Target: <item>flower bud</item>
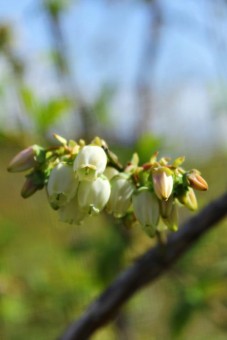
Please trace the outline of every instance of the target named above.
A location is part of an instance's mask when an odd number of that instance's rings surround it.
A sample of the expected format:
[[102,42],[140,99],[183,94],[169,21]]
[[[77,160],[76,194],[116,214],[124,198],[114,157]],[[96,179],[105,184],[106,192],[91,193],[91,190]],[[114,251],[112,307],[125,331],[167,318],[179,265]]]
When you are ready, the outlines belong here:
[[83,181],[79,183],[78,192],[77,197],[78,195],[78,203],[80,207],[81,208],[85,211],[90,214],[97,214],[104,208],[108,201],[110,196],[110,192],[111,190],[109,181],[103,176],[104,177],[98,177],[96,180],[92,181]]
[[107,178],[109,181],[115,176],[119,174],[119,171],[113,167],[109,166],[107,166],[104,172],[104,174]]
[[47,191],[49,199],[50,204],[53,209],[57,209],[63,206],[69,202],[75,195],[78,185],[78,181],[75,177],[75,174],[72,167],[63,163],[59,163],[56,167],[52,169],[49,178],[47,185]]
[[190,186],[194,189],[201,191],[206,191],[208,189],[208,185],[206,181],[203,178],[203,177],[199,175],[196,171],[192,171],[191,173],[186,174],[186,177],[188,181]]
[[36,164],[37,166],[37,162],[35,158],[36,154],[43,148],[41,148],[37,145],[33,145],[23,150],[16,155],[11,161],[7,169],[10,172],[19,172],[27,170],[33,168]]
[[27,198],[33,195],[37,190],[41,189],[33,180],[32,178],[26,178],[26,180],[23,186],[21,191],[21,195],[23,198]]
[[172,175],[167,173],[166,171],[161,168],[153,172],[153,180],[154,190],[158,198],[161,199],[167,200],[171,194],[173,189],[173,179]]
[[21,195],[23,198],[27,198],[33,195],[37,190],[41,190],[44,186],[45,182],[45,177],[41,171],[36,170],[26,175],[26,180],[23,186],[21,191]]
[[178,213],[176,203],[172,204],[172,208],[170,213],[168,217],[163,219],[164,225],[165,223],[169,230],[173,231],[177,231],[178,229]]
[[111,192],[109,200],[107,206],[107,210],[108,212],[113,214],[115,217],[119,218],[125,215],[131,204],[132,195],[135,189],[134,185],[133,184],[128,178],[129,177],[122,174],[120,174],[111,179],[110,185],[111,183]]
[[82,148],[79,152],[74,162],[74,171],[77,171],[78,176],[80,181],[85,181],[83,180],[92,181],[95,179],[101,174],[103,173],[106,167],[107,161],[107,157],[105,152],[101,147],[97,146],[87,145]]
[[60,221],[65,222],[71,224],[81,224],[88,215],[87,216],[87,212],[86,212],[79,207],[78,202],[78,198],[76,194],[73,199],[67,204],[59,209],[58,212],[60,220]]
[[132,200],[134,212],[136,217],[141,224],[145,232],[151,237],[155,235],[157,224],[158,226],[159,218],[159,205],[157,197],[146,188],[140,188],[137,193],[133,195]]
[[193,189],[189,187],[188,186],[188,191],[182,195],[178,197],[179,202],[186,206],[188,209],[193,211],[197,210],[198,206],[198,205],[197,201],[196,196]]

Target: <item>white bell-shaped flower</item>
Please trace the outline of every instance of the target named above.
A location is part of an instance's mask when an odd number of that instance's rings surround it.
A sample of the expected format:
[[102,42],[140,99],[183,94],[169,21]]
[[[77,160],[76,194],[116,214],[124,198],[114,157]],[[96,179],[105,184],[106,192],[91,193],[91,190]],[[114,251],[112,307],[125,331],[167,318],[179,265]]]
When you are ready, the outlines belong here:
[[132,199],[132,195],[135,189],[134,185],[131,181],[127,176],[123,174],[119,174],[119,175],[113,177],[110,183],[111,185],[111,191],[110,198],[107,205],[107,210],[108,212],[113,214],[115,217],[119,218],[125,215],[127,211],[131,205]]
[[78,203],[80,207],[81,208],[89,214],[97,214],[104,208],[108,201],[110,196],[110,190],[111,192],[110,184],[106,177],[102,176],[93,181],[83,181],[79,183],[77,198],[78,196]]
[[104,172],[104,174],[108,179],[109,181],[114,177],[119,174],[119,171],[113,167],[109,166],[107,166]]
[[72,166],[67,165],[60,162],[56,167],[52,169],[49,178],[47,185],[47,191],[49,199],[50,204],[55,210],[67,204],[75,195],[78,185],[78,181],[73,170]]
[[95,179],[101,174],[103,173],[106,167],[107,161],[107,157],[105,152],[102,147],[97,146],[87,145],[82,148],[79,152],[75,160],[73,165],[74,171],[76,171],[80,181],[85,181],[83,180],[92,181]]
[[86,212],[80,208],[78,204],[78,199],[76,194],[73,199],[66,205],[62,207],[58,210],[60,221],[65,222],[71,224],[81,224],[85,219],[88,215],[87,212]]
[[132,200],[134,212],[136,217],[142,226],[145,232],[151,237],[155,235],[157,224],[158,226],[159,218],[159,205],[158,200],[155,194],[149,191],[148,188],[140,188],[137,193],[133,195]]

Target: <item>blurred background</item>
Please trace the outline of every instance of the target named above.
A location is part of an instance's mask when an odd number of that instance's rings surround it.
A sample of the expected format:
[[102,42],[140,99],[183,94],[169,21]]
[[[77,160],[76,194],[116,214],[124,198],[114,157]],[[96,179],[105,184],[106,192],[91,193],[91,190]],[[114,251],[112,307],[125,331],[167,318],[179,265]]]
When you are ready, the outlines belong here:
[[[103,216],[95,218],[88,225],[72,226],[59,222],[56,213],[48,206],[44,189],[25,201],[19,196],[24,180],[23,174],[12,175],[6,172],[7,164],[17,152],[31,144],[54,145],[53,132],[74,139],[84,138],[88,142],[98,134],[119,154],[121,162],[126,162],[135,150],[140,153],[141,162],[146,161],[156,149],[164,156],[186,155],[185,168],[199,168],[209,184],[209,191],[198,195],[200,208],[226,190],[227,146],[227,0],[196,0],[175,1],[159,0],[19,0],[2,0],[0,10],[0,146],[1,150],[0,251],[0,338],[4,340],[47,340],[57,338],[70,322],[81,315],[89,303],[125,268],[155,243],[139,229],[128,230]],[[94,335],[94,340],[158,340],[167,339],[224,340],[227,336],[227,223],[225,221],[200,241],[176,266],[160,279],[137,294],[125,307],[111,324]],[[192,215],[182,208],[179,220],[184,220]]]

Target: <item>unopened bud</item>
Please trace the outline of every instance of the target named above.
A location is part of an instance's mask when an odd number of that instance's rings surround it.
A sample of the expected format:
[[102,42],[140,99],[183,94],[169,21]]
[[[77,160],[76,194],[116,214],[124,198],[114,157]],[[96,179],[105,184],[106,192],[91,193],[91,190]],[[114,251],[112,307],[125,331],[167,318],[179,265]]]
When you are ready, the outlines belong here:
[[33,168],[36,164],[37,166],[37,162],[35,158],[35,157],[40,148],[38,145],[33,145],[23,150],[16,155],[11,161],[7,169],[10,172],[19,172],[27,170]]
[[107,210],[108,212],[113,214],[115,217],[119,218],[125,215],[131,204],[132,195],[135,189],[135,188],[133,184],[129,179],[127,175],[126,177],[124,174],[120,174],[111,179],[110,185],[111,183],[111,192],[109,200],[107,206]]
[[157,197],[146,188],[140,188],[137,193],[133,195],[132,200],[134,212],[136,217],[142,226],[145,232],[151,237],[155,236],[156,230],[159,220],[159,205]]
[[73,170],[72,166],[67,165],[60,162],[55,168],[53,168],[50,174],[47,186],[47,191],[49,199],[50,204],[53,209],[57,209],[63,206],[69,202],[75,195],[78,185],[78,181],[75,177],[75,174]]
[[38,190],[42,188],[39,184],[35,183],[33,179],[29,177],[27,177],[25,182],[23,186],[21,191],[21,195],[23,198],[27,198],[31,196]]
[[109,181],[103,176],[104,177],[98,177],[96,180],[92,181],[83,181],[79,183],[78,192],[77,197],[78,195],[78,205],[79,203],[80,208],[84,209],[89,214],[97,214],[104,208],[108,201],[110,196],[110,192],[111,190]]
[[188,191],[182,195],[178,197],[179,202],[186,206],[188,209],[194,211],[198,209],[198,205],[197,201],[196,196],[193,189],[189,187],[188,186]]
[[202,176],[201,176],[195,171],[190,173],[189,172],[186,176],[187,180],[188,180],[189,184],[193,189],[201,191],[206,191],[208,189],[208,185],[207,183]]
[[154,190],[158,198],[161,199],[167,200],[171,194],[173,189],[173,179],[172,175],[167,173],[163,168],[154,171],[153,176],[153,180]]
[[75,160],[73,165],[74,169],[77,173],[80,181],[85,181],[83,180],[92,181],[95,179],[101,174],[103,173],[106,167],[107,161],[107,157],[105,152],[102,147],[97,146],[87,145],[82,148],[79,152]]

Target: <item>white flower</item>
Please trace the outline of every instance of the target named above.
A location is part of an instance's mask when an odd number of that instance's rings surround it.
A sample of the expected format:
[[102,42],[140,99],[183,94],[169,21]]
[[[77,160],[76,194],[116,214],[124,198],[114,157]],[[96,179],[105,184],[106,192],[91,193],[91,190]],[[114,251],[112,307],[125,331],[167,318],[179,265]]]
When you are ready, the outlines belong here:
[[74,197],[78,186],[78,181],[75,177],[75,174],[73,170],[72,166],[67,165],[60,162],[51,172],[49,178],[47,186],[47,191],[50,203],[53,208],[56,209],[65,205]]
[[133,195],[132,200],[134,212],[136,217],[142,226],[144,230],[149,236],[153,237],[155,235],[157,224],[158,226],[159,218],[159,205],[157,197],[146,188],[141,188],[137,193]]
[[74,162],[73,168],[77,173],[80,181],[85,180],[89,181],[93,181],[95,179],[101,174],[103,173],[106,167],[107,161],[107,157],[105,152],[101,147],[97,146],[87,145],[82,148],[79,152]]
[[108,179],[109,181],[115,176],[119,174],[119,171],[116,169],[110,166],[107,166],[104,172],[104,174]]
[[107,210],[108,212],[113,214],[115,217],[119,218],[125,215],[131,204],[132,195],[135,189],[134,185],[133,184],[128,178],[129,177],[122,174],[118,175],[113,177],[110,183],[111,185],[111,191],[110,198],[107,205]]
[[96,180],[92,181],[83,181],[79,183],[78,192],[77,197],[78,195],[78,202],[79,206],[90,214],[96,214],[98,213],[104,208],[108,201],[110,196],[110,184],[108,180],[103,176],[104,177],[98,177]]
[[58,210],[59,216],[61,221],[64,222],[72,224],[81,224],[88,215],[87,212],[86,212],[80,208],[78,204],[78,199],[76,194],[73,199],[66,205],[62,207]]

